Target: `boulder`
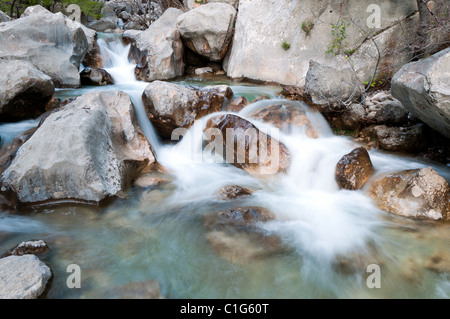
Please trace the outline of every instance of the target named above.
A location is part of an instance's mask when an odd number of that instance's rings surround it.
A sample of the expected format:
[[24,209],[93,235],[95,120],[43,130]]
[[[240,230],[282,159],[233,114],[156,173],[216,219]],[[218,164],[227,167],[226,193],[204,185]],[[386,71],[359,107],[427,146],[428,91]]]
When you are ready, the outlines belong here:
[[37,299],[44,291],[48,281],[51,277],[51,269],[41,261],[35,255],[25,255],[23,256],[11,256],[0,259],[0,299]]
[[55,88],[51,78],[37,69],[30,63],[26,61],[16,60],[4,60],[0,59],[0,70],[3,70],[0,74],[0,122],[30,118],[35,118],[45,112],[45,105],[52,96],[55,90]]
[[80,72],[81,83],[84,85],[101,86],[112,84],[114,83],[112,76],[106,71],[104,69],[94,68],[87,68]]
[[81,27],[73,28],[72,22],[61,13],[54,14],[39,6],[34,6],[26,9],[21,18],[0,25],[0,58],[11,60],[22,60],[30,62],[40,71],[51,77],[52,80],[56,87],[80,87],[79,67],[80,63],[83,59],[88,48],[88,43],[84,32]]
[[205,76],[212,75],[213,73],[213,69],[209,67],[205,67],[201,68],[198,68],[194,70],[195,75],[200,76]]
[[412,126],[402,127],[389,127],[385,125],[378,125],[370,127],[364,130],[365,134],[374,138],[380,147],[385,150],[397,152],[413,153],[417,153],[423,150],[426,145],[426,141],[423,130],[424,124],[417,124]]
[[177,20],[177,28],[186,46],[193,51],[213,61],[221,61],[225,56],[233,34],[233,26],[236,15],[236,11],[231,5],[224,3],[208,3],[195,9],[189,11],[179,16]]
[[85,35],[87,40],[88,46],[86,53],[83,60],[82,59],[82,64],[86,67],[98,68],[102,67],[102,59],[100,50],[97,43],[97,33],[95,30],[88,28],[79,22],[68,19],[65,20],[67,24],[74,32],[78,28],[82,29]]
[[411,113],[437,131],[448,138],[450,138],[450,71],[448,66],[450,65],[450,47],[418,62],[412,62],[405,65],[394,75],[391,84],[391,89],[392,95],[402,103]]
[[17,256],[21,256],[31,254],[35,255],[38,254],[42,254],[48,252],[49,248],[47,244],[42,240],[31,240],[33,241],[29,241],[23,242],[18,245],[2,255],[1,255],[0,259],[1,258],[7,257],[12,255]]
[[238,9],[239,4],[239,0],[209,0],[206,2],[211,3],[224,3],[228,4],[232,6],[236,9]]
[[350,67],[339,69],[327,66],[311,60],[309,66],[305,81],[305,99],[318,107],[324,113],[328,113],[334,111],[343,109],[349,102],[358,100],[360,98],[362,89],[356,77],[355,73]]
[[173,130],[177,128],[188,128],[193,124],[195,120],[211,113],[216,112],[221,110],[224,100],[224,96],[215,92],[210,89],[202,90],[187,87],[172,83],[159,81],[155,81],[147,86],[143,94],[144,105],[150,120],[160,135],[165,138],[170,138]]
[[184,74],[184,66],[183,57],[184,53],[183,44],[179,32],[176,27],[176,19],[184,12],[174,8],[170,8],[165,11],[163,15],[146,30],[141,32],[133,30],[131,33],[125,31],[125,36],[131,38],[133,47],[138,50],[136,54],[139,62],[136,69],[136,73],[138,80],[149,81],[170,79]]
[[219,191],[218,196],[220,199],[225,200],[233,200],[244,196],[248,196],[254,193],[250,190],[246,188],[242,187],[238,185],[228,185],[226,186],[225,186]]
[[450,219],[450,189],[448,184],[445,179],[435,172],[430,166],[426,168],[402,171],[385,175],[378,178],[372,183],[368,192],[380,209],[384,210],[392,214],[419,219],[446,220]]
[[127,94],[117,91],[103,91],[84,94],[65,106],[49,115],[37,130],[20,148],[11,164],[1,175],[2,186],[14,192],[21,202],[40,202],[50,200],[62,200],[67,199],[97,202],[109,196],[120,196],[131,181],[140,171],[150,169],[155,160],[150,146],[137,125],[133,106]]
[[205,133],[210,136],[208,142],[214,143],[216,153],[220,152],[226,163],[233,165],[246,171],[251,174],[274,174],[282,172],[286,172],[290,165],[290,152],[284,144],[262,132],[250,122],[238,116],[230,114],[211,117],[206,124]]
[[[362,53],[355,52],[352,61],[362,81],[372,75],[376,63],[377,52],[373,43],[358,26],[350,22],[350,16],[360,25],[366,28],[365,21],[372,14],[367,11],[368,5],[375,3],[371,0],[354,1],[350,2],[341,0],[327,1],[304,0],[300,1],[282,0],[240,0],[230,58],[223,66],[229,77],[238,78],[242,77],[303,87],[311,59],[325,65],[335,67],[350,67],[343,51],[357,49]],[[376,38],[377,45],[384,54],[392,51],[397,60],[383,59],[382,67],[409,60],[410,56],[406,54],[398,54],[398,48],[409,42],[409,36],[415,33],[414,25],[408,27],[403,23],[417,11],[417,0],[396,1],[382,0],[377,2],[381,9],[381,28],[371,29],[376,33],[381,32]],[[326,53],[335,38],[332,33],[331,23],[336,24],[339,20],[350,24],[345,30],[345,45],[338,57],[331,53]],[[308,33],[302,28],[302,24],[311,21],[313,24]],[[290,43],[290,49],[285,51],[282,47],[283,42]]]
[[373,174],[374,170],[370,157],[367,151],[364,147],[360,147],[353,150],[349,153],[343,156],[339,161],[336,166],[335,174],[336,180],[340,188],[351,190],[357,190],[361,188]]
[[249,114],[248,117],[259,120],[272,125],[285,132],[288,132],[292,126],[304,129],[307,135],[312,138],[318,138],[318,133],[314,129],[306,113],[306,107],[304,106],[289,104],[277,104],[263,107]]

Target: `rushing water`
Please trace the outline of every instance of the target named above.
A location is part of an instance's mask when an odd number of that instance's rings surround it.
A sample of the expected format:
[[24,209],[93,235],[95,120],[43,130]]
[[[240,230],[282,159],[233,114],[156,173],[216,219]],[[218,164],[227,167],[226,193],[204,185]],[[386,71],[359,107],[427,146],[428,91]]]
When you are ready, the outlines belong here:
[[[337,161],[359,144],[349,138],[334,135],[321,115],[311,111],[303,103],[278,100],[276,87],[234,82],[227,80],[182,79],[174,82],[184,85],[204,86],[214,84],[229,84],[236,96],[245,96],[250,100],[266,94],[271,100],[257,102],[243,109],[239,115],[245,118],[254,110],[280,101],[305,110],[319,137],[311,139],[301,130],[281,131],[279,138],[289,149],[292,155],[292,164],[287,174],[256,178],[235,167],[218,163],[202,151],[202,130],[211,115],[197,121],[181,141],[175,144],[162,144],[146,116],[141,97],[147,83],[134,80],[134,67],[127,58],[129,48],[116,39],[100,38],[99,43],[106,69],[113,77],[116,84],[105,87],[87,87],[75,90],[58,90],[57,95],[61,97],[77,96],[89,91],[117,89],[127,92],[133,101],[141,128],[157,153],[158,160],[168,172],[161,176],[170,182],[147,188],[131,187],[125,199],[117,199],[104,207],[69,204],[28,208],[20,212],[0,211],[0,253],[24,240],[43,239],[52,248],[44,260],[51,266],[55,276],[48,297],[53,298],[99,298],[107,296],[111,288],[138,281],[158,280],[165,298],[387,298],[450,298],[450,281],[447,275],[434,273],[425,267],[428,258],[436,252],[448,252],[450,224],[415,221],[386,214],[378,209],[364,191],[339,190],[334,179],[334,171]],[[237,239],[234,249],[245,253],[232,260],[212,247],[202,217],[206,214],[234,206],[263,206],[275,214],[276,220],[258,226],[264,234],[280,237],[282,250],[252,258],[254,243]],[[423,167],[431,164],[374,150],[369,152],[378,175],[384,172]],[[223,202],[215,195],[224,185],[237,184],[253,190],[253,195],[233,202]],[[77,263],[82,268],[82,289],[66,288],[66,266]],[[366,285],[366,266],[377,263],[382,269],[381,289],[369,289]],[[7,139],[38,123],[30,121],[11,125],[0,125],[0,134]],[[446,166],[432,165],[443,176],[449,180],[450,172]],[[252,121],[261,130],[269,132],[272,126]],[[354,270],[341,266],[348,259]]]

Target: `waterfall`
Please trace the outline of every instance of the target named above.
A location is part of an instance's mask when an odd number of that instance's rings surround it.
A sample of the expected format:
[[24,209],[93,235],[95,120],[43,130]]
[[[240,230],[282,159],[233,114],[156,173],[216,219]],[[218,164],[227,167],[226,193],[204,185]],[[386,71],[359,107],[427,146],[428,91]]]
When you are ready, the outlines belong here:
[[148,118],[143,104],[142,97],[143,92],[148,83],[136,80],[135,73],[134,73],[136,65],[132,63],[128,57],[131,45],[125,45],[120,37],[114,34],[102,34],[97,41],[101,54],[103,63],[103,67],[112,77],[116,86],[121,90],[128,94],[133,103],[139,124],[144,134],[151,145],[156,157],[161,147],[161,143],[155,130]]

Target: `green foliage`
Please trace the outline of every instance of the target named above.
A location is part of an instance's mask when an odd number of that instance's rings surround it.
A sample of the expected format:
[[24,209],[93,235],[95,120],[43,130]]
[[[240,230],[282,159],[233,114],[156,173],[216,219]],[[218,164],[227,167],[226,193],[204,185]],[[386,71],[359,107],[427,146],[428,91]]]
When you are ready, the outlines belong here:
[[301,26],[302,30],[306,33],[306,36],[309,36],[314,26],[314,22],[310,21],[304,21]]
[[291,46],[291,44],[285,41],[283,41],[281,46],[283,46],[281,47],[285,50],[289,50]]
[[381,80],[373,79],[371,83],[370,83],[367,81],[362,82],[366,85],[366,87],[376,88],[374,87],[378,86],[380,87],[383,86],[384,82]]
[[[345,23],[345,22],[341,20],[336,24],[331,23],[331,30],[333,38],[332,42],[329,45],[325,53],[332,53],[335,55],[339,55],[348,43],[346,39],[348,36],[346,30],[349,25],[350,27],[350,23]],[[349,55],[349,54],[346,53],[353,53],[355,51],[353,50],[345,50],[346,54]]]
[[80,6],[82,12],[88,16],[89,16],[95,19],[98,19],[102,17],[101,12],[102,6],[103,8],[103,3],[91,0],[61,0],[61,2],[60,2],[63,6],[67,6],[71,4],[75,4],[79,6]]
[[100,11],[103,6],[103,3],[92,0],[0,0],[0,10],[4,12],[12,17],[18,18],[24,12],[26,8],[31,6],[40,5],[52,12],[57,4],[59,4],[65,7],[71,4],[77,4],[80,8],[83,13],[96,19],[101,17]]

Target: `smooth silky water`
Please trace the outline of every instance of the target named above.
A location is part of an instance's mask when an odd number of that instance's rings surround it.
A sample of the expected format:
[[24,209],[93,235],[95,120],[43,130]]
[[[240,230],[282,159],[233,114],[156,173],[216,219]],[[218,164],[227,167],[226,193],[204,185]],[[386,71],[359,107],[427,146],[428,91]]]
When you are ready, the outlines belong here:
[[[262,95],[270,97],[270,101],[261,101],[245,107],[239,115],[245,118],[254,110],[278,102],[305,109],[319,137],[311,140],[301,129],[283,130],[279,137],[292,153],[292,164],[287,174],[255,178],[232,166],[216,162],[214,158],[202,152],[202,130],[212,114],[196,122],[180,142],[162,143],[146,116],[141,97],[147,83],[134,80],[134,66],[127,59],[129,47],[123,45],[119,39],[101,35],[99,43],[106,69],[114,78],[115,85],[56,91],[60,98],[74,97],[90,91],[117,89],[128,93],[134,104],[140,126],[153,147],[158,160],[168,172],[163,176],[171,182],[148,188],[130,187],[125,198],[111,200],[99,206],[70,203],[27,208],[20,211],[4,210],[0,212],[0,253],[25,240],[44,239],[51,248],[44,259],[53,269],[54,276],[47,298],[107,298],[112,288],[139,281],[157,280],[165,298],[450,298],[450,280],[448,275],[440,275],[424,268],[425,261],[436,252],[447,252],[450,239],[450,224],[416,221],[387,214],[378,209],[364,191],[339,190],[334,179],[335,165],[341,157],[359,145],[350,138],[334,135],[321,115],[308,109],[304,103],[281,100],[277,97],[278,87],[231,81],[225,78],[213,79],[186,78],[174,80],[178,84],[193,86],[229,84],[236,96],[244,96],[250,100]],[[258,226],[263,233],[280,237],[284,248],[278,253],[256,258],[229,259],[216,252],[208,241],[202,218],[204,214],[236,206],[260,206],[268,208],[277,216],[276,220]],[[450,173],[447,167],[373,150],[369,152],[377,175],[386,172],[431,166],[449,181]],[[231,202],[220,201],[215,195],[223,186],[235,184],[252,189],[254,195]],[[0,126],[1,140],[8,144],[13,137],[38,124],[38,119]],[[381,289],[369,289],[365,283],[369,274],[365,270],[370,263],[381,266]],[[81,289],[68,289],[66,267],[77,263],[81,268]],[[343,260],[363,265],[350,271],[338,263]],[[260,129],[267,132],[273,129],[270,125],[252,121]]]

